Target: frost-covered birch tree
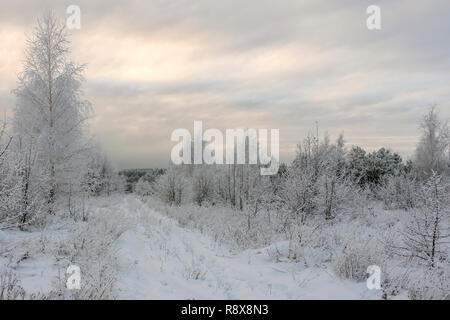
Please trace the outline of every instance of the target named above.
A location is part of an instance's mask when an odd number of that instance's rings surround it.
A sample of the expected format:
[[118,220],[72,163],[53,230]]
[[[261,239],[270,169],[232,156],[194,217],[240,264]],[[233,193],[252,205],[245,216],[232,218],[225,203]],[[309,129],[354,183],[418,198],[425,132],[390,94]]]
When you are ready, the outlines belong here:
[[72,176],[79,176],[78,172],[83,158],[83,153],[87,148],[86,142],[84,138],[84,129],[91,107],[89,102],[82,99],[81,86],[83,79],[84,66],[73,63],[68,59],[69,49],[69,44],[64,24],[57,19],[51,11],[37,22],[37,26],[32,36],[27,41],[23,71],[18,77],[18,87],[14,90],[17,100],[14,110],[13,127],[14,136],[21,136],[22,148],[29,149],[32,144],[36,154],[33,157],[44,171],[47,178],[43,187],[48,206],[49,213],[53,213],[53,206],[57,193],[64,190],[66,181],[73,181]]
[[447,122],[443,122],[440,120],[436,110],[433,106],[428,113],[423,118],[420,124],[422,131],[422,135],[416,150],[415,158],[415,165],[418,172],[421,177],[426,178],[430,177],[433,172],[440,174],[450,171],[450,132]]

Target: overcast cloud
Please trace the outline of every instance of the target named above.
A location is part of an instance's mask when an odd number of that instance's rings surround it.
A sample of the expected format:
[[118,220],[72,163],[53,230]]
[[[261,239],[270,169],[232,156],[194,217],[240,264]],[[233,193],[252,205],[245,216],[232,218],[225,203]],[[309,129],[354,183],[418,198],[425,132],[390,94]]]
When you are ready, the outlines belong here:
[[[61,18],[66,19],[65,8],[76,3],[82,10],[82,28],[72,32],[72,59],[80,63],[87,63],[85,93],[94,106],[96,116],[91,121],[91,129],[121,168],[166,166],[169,160],[171,147],[170,134],[174,129],[182,127],[192,130],[194,120],[203,120],[204,127],[227,128],[280,128],[281,160],[290,161],[295,153],[295,145],[318,121],[322,135],[326,130],[333,138],[343,131],[348,145],[358,144],[370,150],[383,146],[389,147],[407,157],[412,153],[418,138],[418,120],[431,104],[438,104],[442,118],[450,118],[450,4],[448,0],[325,1],[311,0],[279,0],[213,1],[209,0],[87,1],[0,1],[0,111],[9,114],[15,100],[10,92],[15,86],[16,75],[20,72],[26,33],[31,33],[36,18],[48,8],[53,8]],[[372,32],[366,28],[366,9],[371,3],[381,6],[382,30]]]

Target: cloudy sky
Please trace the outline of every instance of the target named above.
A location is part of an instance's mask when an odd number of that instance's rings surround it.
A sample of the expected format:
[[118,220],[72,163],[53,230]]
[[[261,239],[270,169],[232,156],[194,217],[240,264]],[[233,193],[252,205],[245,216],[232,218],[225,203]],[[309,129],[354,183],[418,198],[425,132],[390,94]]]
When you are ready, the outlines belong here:
[[[450,4],[448,0],[288,0],[226,0],[172,0],[44,1],[0,0],[0,111],[9,115],[15,99],[10,93],[16,83],[16,76],[21,70],[26,34],[31,33],[37,17],[50,7],[62,18],[66,20],[66,8],[72,4],[80,5],[82,16],[81,29],[71,32],[72,59],[87,64],[85,95],[94,104],[95,116],[91,121],[91,129],[121,168],[163,167],[168,163],[172,146],[170,135],[175,128],[188,128],[192,133],[194,120],[202,120],[205,128],[280,128],[280,151],[282,160],[290,161],[295,153],[295,145],[318,122],[322,134],[327,131],[333,138],[343,131],[348,145],[360,145],[370,150],[384,146],[389,147],[407,157],[411,155],[419,135],[418,121],[430,105],[438,104],[442,118],[450,118]],[[366,9],[371,3],[381,6],[382,29],[375,31],[366,28]]]

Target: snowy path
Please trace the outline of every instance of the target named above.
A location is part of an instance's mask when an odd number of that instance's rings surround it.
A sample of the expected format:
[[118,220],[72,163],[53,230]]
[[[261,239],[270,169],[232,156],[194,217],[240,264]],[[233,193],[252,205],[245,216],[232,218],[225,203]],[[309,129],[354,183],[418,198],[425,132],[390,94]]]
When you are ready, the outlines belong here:
[[376,298],[375,293],[367,290],[364,283],[358,283],[338,278],[329,270],[317,268],[305,268],[300,263],[284,262],[275,263],[269,256],[267,249],[249,250],[237,255],[231,255],[227,249],[218,245],[204,235],[178,227],[176,222],[152,210],[136,198],[126,196],[119,207],[121,211],[138,219],[137,227],[124,232],[116,242],[117,258],[119,271],[116,286],[116,294],[119,299],[361,299]]

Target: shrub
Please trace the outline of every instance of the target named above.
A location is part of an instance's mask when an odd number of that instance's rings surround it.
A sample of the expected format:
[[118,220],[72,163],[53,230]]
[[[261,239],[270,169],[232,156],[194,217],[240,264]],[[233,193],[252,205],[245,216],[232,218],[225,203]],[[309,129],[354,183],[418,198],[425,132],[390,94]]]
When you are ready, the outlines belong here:
[[362,244],[354,241],[348,243],[341,254],[337,256],[334,267],[336,274],[344,278],[359,281],[364,281],[367,277],[367,267],[371,265],[380,265],[380,254],[375,245],[369,240]]

